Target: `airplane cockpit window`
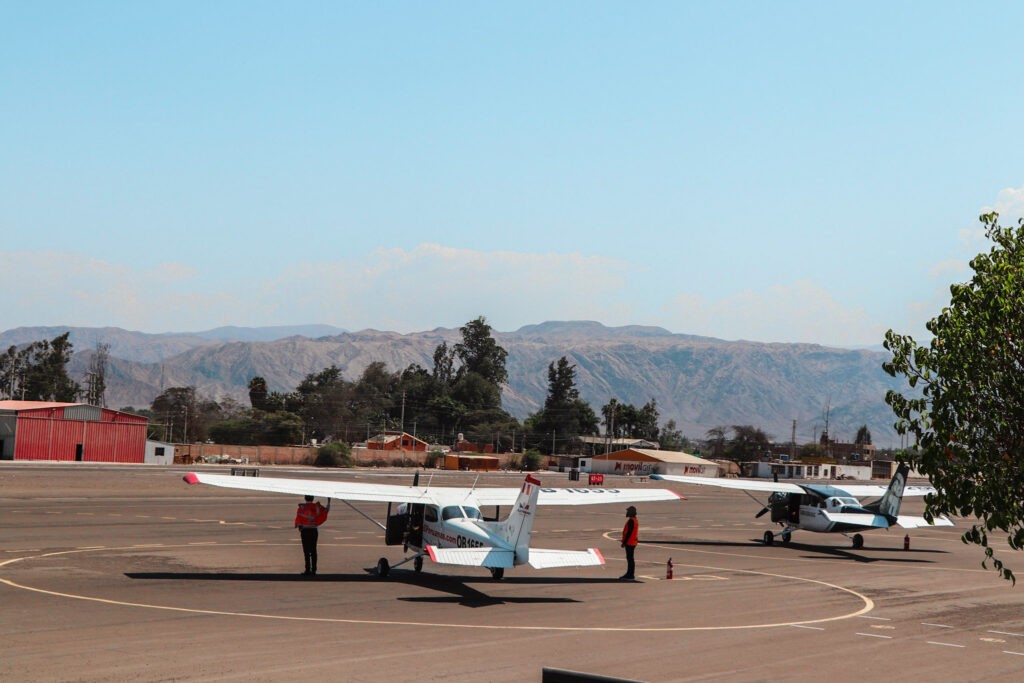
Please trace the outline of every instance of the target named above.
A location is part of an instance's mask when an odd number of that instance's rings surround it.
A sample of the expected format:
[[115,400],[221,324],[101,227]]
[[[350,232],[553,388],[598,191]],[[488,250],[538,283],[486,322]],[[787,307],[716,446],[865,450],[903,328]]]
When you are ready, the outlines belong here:
[[430,522],[437,522],[438,518],[438,512],[437,507],[433,506],[426,506],[424,512],[424,517],[425,521]]
[[442,519],[446,520],[456,518],[461,518],[465,516],[460,506],[454,505],[444,507],[442,511]]
[[482,519],[482,514],[479,509],[469,506],[461,506],[454,505],[444,507],[441,514],[444,520],[456,518],[473,519]]

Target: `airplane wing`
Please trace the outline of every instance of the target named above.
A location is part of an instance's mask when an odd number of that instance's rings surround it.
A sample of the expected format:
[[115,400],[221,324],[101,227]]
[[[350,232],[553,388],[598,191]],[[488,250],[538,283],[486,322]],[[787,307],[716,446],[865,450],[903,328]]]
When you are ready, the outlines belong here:
[[[854,497],[871,497],[875,496],[880,497],[884,495],[889,485],[846,485],[839,483],[832,486],[845,492]],[[904,487],[903,493],[903,497],[914,496],[924,496],[938,491],[929,485],[909,485]]]
[[[742,490],[793,493],[803,493],[806,489],[799,484],[762,480],[713,478],[703,477],[653,474],[651,479]],[[880,497],[884,495],[889,485],[847,485],[838,483],[828,483],[830,487],[854,497]],[[922,496],[937,492],[932,486],[905,486],[902,496]],[[807,485],[813,488],[814,484]]]
[[339,481],[266,477],[246,477],[199,473],[189,473],[182,478],[189,484],[204,484],[221,487],[254,491],[301,495],[310,495],[350,501],[412,503],[433,503],[434,499],[429,488],[381,484],[358,483]]
[[530,548],[529,553],[529,564],[537,569],[578,566],[597,566],[606,564],[604,558],[596,548],[591,548],[585,551],[576,551]]
[[897,523],[901,526],[908,529],[935,526],[955,526],[951,520],[944,516],[935,517],[933,522],[928,522],[924,517],[904,515],[897,515]]
[[780,492],[791,493],[803,493],[804,489],[796,484],[781,482],[741,479],[732,479],[720,478],[653,474],[651,479],[677,482],[698,485],[750,491]]
[[[199,473],[189,473],[182,478],[189,484],[201,484],[245,490],[301,495],[311,495],[351,501],[410,503],[436,503],[434,492],[443,491],[447,499],[461,495],[475,498],[480,505],[514,505],[520,492],[520,488],[419,487],[311,479],[296,479],[269,477],[245,477]],[[684,497],[669,489],[620,489],[592,488],[561,489],[541,488],[537,504],[554,505],[585,505],[594,504],[678,500]]]
[[480,566],[492,568],[512,568],[514,564],[514,551],[494,548],[439,548],[428,544],[426,549],[432,561],[441,564],[449,564],[467,566]]
[[[557,505],[566,506],[637,502],[651,502],[686,499],[679,494],[667,489],[623,489],[601,488],[578,488],[562,489],[541,487],[538,498],[538,505]],[[505,506],[514,504],[519,493],[519,488],[479,488],[472,491],[472,495],[476,498],[480,505],[492,505]]]

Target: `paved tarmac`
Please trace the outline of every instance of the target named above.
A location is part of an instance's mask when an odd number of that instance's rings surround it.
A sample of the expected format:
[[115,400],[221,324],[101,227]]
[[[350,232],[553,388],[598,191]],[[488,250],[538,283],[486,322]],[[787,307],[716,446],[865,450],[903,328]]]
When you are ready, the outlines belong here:
[[[520,566],[494,582],[485,570],[427,564],[420,575],[405,564],[382,580],[372,571],[380,556],[399,561],[402,549],[383,545],[383,532],[337,500],[320,535],[320,577],[302,578],[302,552],[292,522],[298,497],[189,486],[180,480],[188,468],[0,462],[0,681],[541,681],[543,666],[651,682],[674,681],[1017,681],[1024,679],[1024,592],[980,567],[981,552],[958,541],[963,528],[910,530],[911,550],[903,551],[903,529],[865,534],[866,548],[855,551],[843,536],[797,533],[792,544],[764,547],[759,540],[769,525],[744,493],[608,477],[609,487],[670,486],[688,497],[687,501],[638,504],[642,543],[637,552],[639,583],[618,582],[625,564],[616,538],[624,521],[624,506],[541,507],[532,542],[537,547],[580,549],[596,546],[609,561],[605,567],[544,570]],[[327,471],[262,467],[263,476],[316,476],[411,484],[411,471]],[[469,486],[476,475],[439,472],[431,483]],[[517,486],[521,474],[481,476],[479,486]],[[576,486],[564,474],[541,472],[544,486]],[[387,506],[371,503],[360,508],[382,519]],[[919,514],[922,502],[908,498],[905,511]],[[1024,576],[1024,555],[1007,558]],[[674,580],[665,580],[666,561],[674,561]]]

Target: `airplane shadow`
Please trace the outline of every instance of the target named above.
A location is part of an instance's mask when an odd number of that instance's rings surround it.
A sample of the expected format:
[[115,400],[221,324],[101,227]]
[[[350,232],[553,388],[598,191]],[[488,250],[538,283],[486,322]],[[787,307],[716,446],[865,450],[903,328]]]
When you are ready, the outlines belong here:
[[590,585],[604,583],[620,583],[617,579],[565,577],[520,577],[504,578],[499,582],[489,577],[458,577],[407,571],[393,571],[384,579],[377,576],[375,568],[366,568],[363,573],[333,574],[318,574],[314,577],[298,574],[273,573],[193,572],[128,572],[124,574],[127,578],[139,580],[273,582],[326,583],[340,583],[383,582],[413,585],[449,594],[435,597],[398,597],[397,600],[414,603],[453,604],[474,608],[506,604],[564,604],[581,602],[575,599],[564,597],[538,597],[492,596],[469,585],[476,582],[498,585]]
[[[948,554],[948,551],[927,549],[905,550],[890,547],[880,548],[866,547],[855,551],[833,546],[824,546],[791,542],[786,544],[777,541],[776,546],[813,554],[800,556],[806,559],[843,559],[863,563],[871,563],[880,561],[904,563],[933,563],[933,560],[907,556],[903,557],[870,557],[858,553],[866,551],[874,553],[896,553],[910,555],[935,554]],[[644,539],[644,543],[664,545],[692,546],[731,547],[747,548],[765,547],[761,539],[752,539],[748,542],[663,540]]]

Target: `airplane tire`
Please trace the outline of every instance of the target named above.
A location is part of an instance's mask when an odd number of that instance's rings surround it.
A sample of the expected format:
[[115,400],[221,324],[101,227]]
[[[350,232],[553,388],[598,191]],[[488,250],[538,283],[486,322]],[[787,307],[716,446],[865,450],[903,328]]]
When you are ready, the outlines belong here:
[[856,534],[852,537],[853,547],[855,549],[859,549],[863,548],[864,542],[863,536],[860,534]]
[[386,558],[381,557],[377,564],[377,570],[378,576],[382,577],[387,577],[390,569],[390,566]]
[[413,562],[414,571],[417,573],[421,573],[423,566],[423,556],[417,556]]
[[769,531],[764,531],[763,541],[766,546],[772,546],[774,541],[774,536],[773,532]]
[[781,535],[781,539],[784,544],[788,544],[790,542],[791,538],[791,534],[789,532],[785,532]]
[[504,568],[497,567],[499,568],[492,568],[490,569],[492,576],[493,580],[500,580],[503,578]]

